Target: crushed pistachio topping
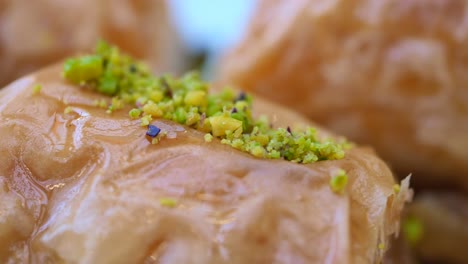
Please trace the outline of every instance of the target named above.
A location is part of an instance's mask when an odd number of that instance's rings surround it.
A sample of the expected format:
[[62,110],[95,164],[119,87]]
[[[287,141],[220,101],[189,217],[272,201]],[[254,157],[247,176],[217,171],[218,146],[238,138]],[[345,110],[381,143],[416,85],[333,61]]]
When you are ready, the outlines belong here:
[[155,139],[154,137],[151,141],[152,144],[157,144],[158,143],[160,139],[155,137]]
[[151,115],[146,115],[142,117],[141,120],[141,126],[148,126],[152,120],[152,119]]
[[139,118],[142,112],[142,110],[140,109],[135,108],[129,111],[129,115],[132,119],[136,119]]
[[33,88],[32,94],[35,95],[39,94],[40,93],[42,89],[42,85],[38,84],[36,84]]
[[384,243],[380,243],[379,242],[378,247],[380,250],[384,250],[385,248],[385,244]]
[[342,194],[344,191],[348,181],[348,177],[345,171],[341,169],[330,179],[330,187],[332,190],[334,192],[338,194]]
[[213,138],[214,137],[210,134],[208,133],[204,135],[204,140],[207,142],[211,142]]
[[67,106],[64,110],[64,114],[69,114],[73,112],[73,108],[69,106]]
[[177,203],[177,201],[175,199],[171,198],[161,198],[159,199],[160,205],[161,205],[165,207],[169,207],[172,208],[176,207]]
[[100,100],[95,100],[94,103],[95,106],[100,108],[107,109],[108,107],[108,102],[107,104],[106,100],[102,99]]
[[[232,89],[226,89],[218,94],[210,94],[208,84],[202,81],[196,73],[189,73],[180,78],[174,78],[168,75],[158,76],[153,76],[147,66],[120,52],[118,48],[99,41],[94,54],[70,59],[65,62],[63,76],[70,82],[84,86],[113,97],[112,101],[107,107],[107,112],[111,113],[120,109],[127,105],[136,107],[129,112],[130,119],[141,119],[141,126],[149,126],[153,119],[161,118],[171,120],[209,134],[205,136],[205,141],[210,142],[216,137],[223,143],[260,158],[283,159],[299,163],[311,163],[322,160],[342,159],[349,144],[345,142],[336,142],[332,140],[320,140],[315,129],[311,128],[299,131],[295,131],[288,128],[273,128],[266,117],[254,119],[252,115],[252,97],[244,93],[238,95]],[[103,103],[100,101],[96,104],[101,107]]]
[[420,219],[416,218],[417,217],[410,216],[405,219],[403,223],[403,232],[405,237],[408,241],[410,244],[415,245],[420,241],[423,235],[423,225]]
[[399,184],[394,184],[393,186],[393,190],[395,194],[399,194],[401,190],[401,188]]

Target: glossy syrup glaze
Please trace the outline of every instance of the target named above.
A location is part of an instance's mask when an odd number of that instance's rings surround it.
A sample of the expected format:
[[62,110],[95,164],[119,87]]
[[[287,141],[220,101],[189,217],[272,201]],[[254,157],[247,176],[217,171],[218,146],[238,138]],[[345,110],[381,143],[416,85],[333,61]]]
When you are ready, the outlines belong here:
[[[0,92],[0,220],[0,262],[14,263],[259,263],[371,263],[380,260],[384,252],[378,245],[385,244],[398,228],[400,212],[409,195],[406,181],[398,195],[393,190],[394,180],[388,167],[369,149],[357,147],[347,151],[344,159],[303,165],[281,160],[259,159],[222,144],[216,139],[209,143],[204,141],[204,133],[164,120],[155,120],[155,125],[173,134],[154,146],[137,120],[130,120],[127,108],[110,114],[94,106],[94,101],[107,98],[68,84],[61,79],[59,67],[53,67],[19,80]],[[280,107],[257,99],[253,109],[259,113],[269,114],[275,125],[306,123],[301,117]],[[346,170],[349,180],[345,193],[339,196],[330,190],[330,177],[339,169]],[[160,203],[160,198],[170,198],[176,201],[175,207],[167,207]],[[35,95],[32,91],[35,84],[42,84],[41,92]],[[327,132],[320,130],[321,136],[331,136]]]

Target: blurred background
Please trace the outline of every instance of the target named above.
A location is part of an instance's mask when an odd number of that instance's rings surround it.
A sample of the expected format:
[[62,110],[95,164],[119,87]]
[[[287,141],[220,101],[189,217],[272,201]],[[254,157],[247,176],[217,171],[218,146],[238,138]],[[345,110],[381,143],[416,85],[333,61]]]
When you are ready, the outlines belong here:
[[0,71],[0,85],[2,86],[23,75],[45,66],[58,62],[65,57],[80,53],[91,51],[99,39],[104,39],[117,45],[122,49],[134,56],[145,59],[155,71],[179,72],[184,69],[186,55],[179,36],[174,27],[167,1],[141,0],[132,1],[122,0],[73,0],[69,1],[53,0],[40,0],[36,1],[20,0],[0,0]]
[[104,39],[117,45],[134,56],[146,59],[157,72],[181,73],[189,69],[203,67],[204,76],[210,76],[215,63],[222,53],[239,39],[246,26],[256,1],[240,0],[236,1],[184,0],[167,1],[157,0],[137,0],[133,1],[119,0],[75,0],[67,1],[45,0],[32,1],[22,0],[0,0],[0,7],[0,81],[2,86],[18,77],[44,66],[54,63],[67,56],[92,49],[97,39]]
[[227,1],[197,0],[175,0],[169,2],[173,21],[180,35],[183,45],[192,61],[188,68],[197,68],[201,70],[205,79],[213,79],[214,69],[217,62],[218,64],[222,54],[240,40],[255,6],[255,1],[249,0]]

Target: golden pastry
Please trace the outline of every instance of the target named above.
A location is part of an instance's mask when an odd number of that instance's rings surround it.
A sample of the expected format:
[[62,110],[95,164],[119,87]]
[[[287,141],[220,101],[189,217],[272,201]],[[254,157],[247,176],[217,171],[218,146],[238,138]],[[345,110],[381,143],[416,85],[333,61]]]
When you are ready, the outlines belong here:
[[[317,127],[317,134],[303,127],[312,125],[299,115],[274,104],[255,98],[252,105],[250,96],[241,94],[233,100],[232,94],[206,95],[207,87],[192,74],[177,80],[171,77],[152,77],[144,66],[120,54],[115,48],[101,45],[96,54],[68,60],[65,64],[52,67],[22,78],[0,91],[0,213],[0,262],[119,263],[377,263],[390,245],[389,240],[398,231],[401,209],[411,195],[407,180],[397,186],[389,169],[370,149],[357,146],[342,145],[339,138]],[[303,155],[299,151],[309,143],[293,144],[297,140],[313,141],[315,148]],[[262,127],[259,114],[270,115],[271,126]],[[198,122],[190,121],[203,110]],[[115,95],[113,99],[93,90]],[[276,158],[275,146],[280,146],[281,151]],[[236,127],[236,118],[242,119],[241,126]],[[279,135],[283,142],[275,141],[275,135]],[[312,153],[322,160],[310,159]],[[141,92],[137,99],[131,96]]]
[[254,14],[246,35],[222,63],[220,77],[221,83],[231,83],[293,108],[333,130],[361,143],[371,144],[402,176],[412,173],[416,184],[437,186],[446,185],[456,185],[468,191],[468,80],[467,76],[468,66],[468,2],[463,0],[301,0],[297,1],[277,0],[263,0]]
[[0,5],[0,86],[3,86],[17,78],[76,53],[90,51],[98,39],[105,39],[114,43],[124,50],[135,56],[146,59],[156,72],[179,72],[183,66],[181,47],[175,31],[170,22],[168,6],[166,1],[142,0],[70,0],[66,1],[44,0],[1,0]]
[[440,263],[468,263],[468,252],[465,250],[468,243],[468,228],[466,224],[468,221],[468,198],[464,194],[445,192],[428,192],[419,193],[414,202],[410,206],[408,212],[408,218],[403,226],[406,236],[417,253],[425,259],[438,261]]

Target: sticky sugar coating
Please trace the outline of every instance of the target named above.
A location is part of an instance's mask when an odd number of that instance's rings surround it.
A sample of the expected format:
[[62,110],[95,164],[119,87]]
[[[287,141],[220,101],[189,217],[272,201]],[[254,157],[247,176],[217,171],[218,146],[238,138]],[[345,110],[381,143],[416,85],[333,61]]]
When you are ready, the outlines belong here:
[[[130,110],[143,108],[139,106],[124,105],[124,110],[112,110],[111,114],[105,113],[112,99],[62,78],[62,64],[25,77],[0,91],[0,152],[2,156],[0,169],[0,206],[4,214],[0,214],[0,229],[5,231],[0,240],[0,263],[141,263],[158,261],[162,263],[289,263],[380,263],[384,254],[393,246],[391,238],[398,230],[401,211],[410,194],[407,181],[402,184],[398,195],[393,191],[394,179],[390,170],[370,148],[357,145],[347,151],[344,159],[302,164],[272,159],[262,159],[220,143],[220,138],[167,119],[155,118],[149,123],[162,129],[167,135],[153,138],[145,135],[150,126],[140,127],[141,114],[133,120],[129,115]],[[253,116],[267,114],[275,127],[283,127],[286,133],[296,133],[299,126],[314,126],[320,139],[337,136],[288,109],[256,97],[253,103]],[[329,180],[340,169],[346,171],[348,183],[342,195],[338,195],[330,189]],[[43,86],[38,95],[31,94],[36,83]],[[245,96],[235,93],[235,101]],[[160,140],[157,145],[151,145],[152,139]],[[171,132],[177,133],[177,138],[173,140]],[[379,244],[386,245],[382,251]]]

